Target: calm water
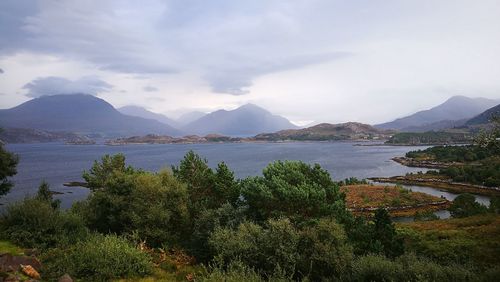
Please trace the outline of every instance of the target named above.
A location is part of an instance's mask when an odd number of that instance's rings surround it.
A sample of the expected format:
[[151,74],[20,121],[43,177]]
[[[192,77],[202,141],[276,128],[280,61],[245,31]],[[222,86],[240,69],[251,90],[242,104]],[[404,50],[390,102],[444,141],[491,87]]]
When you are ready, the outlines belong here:
[[88,190],[84,188],[72,187],[65,187],[61,184],[70,181],[80,181],[83,170],[90,168],[94,160],[98,159],[105,154],[125,153],[128,164],[147,170],[157,171],[162,168],[177,165],[187,151],[193,150],[208,160],[210,166],[215,167],[219,161],[224,161],[234,170],[236,175],[241,178],[248,176],[260,175],[263,168],[269,163],[276,160],[301,160],[308,163],[317,163],[330,172],[335,181],[353,176],[359,178],[400,175],[409,172],[418,171],[423,169],[405,167],[390,160],[395,156],[401,156],[411,150],[422,149],[422,147],[360,146],[356,146],[352,143],[337,142],[333,143],[305,143],[256,143],[234,144],[180,144],[115,146],[95,145],[83,146],[53,143],[37,144],[8,144],[7,149],[18,154],[20,158],[17,175],[13,178],[15,185],[10,193],[0,199],[0,203],[8,203],[22,198],[35,192],[40,182],[44,179],[50,183],[52,190],[64,193],[55,197],[63,200],[63,207],[69,207],[73,201],[83,199],[88,195]]

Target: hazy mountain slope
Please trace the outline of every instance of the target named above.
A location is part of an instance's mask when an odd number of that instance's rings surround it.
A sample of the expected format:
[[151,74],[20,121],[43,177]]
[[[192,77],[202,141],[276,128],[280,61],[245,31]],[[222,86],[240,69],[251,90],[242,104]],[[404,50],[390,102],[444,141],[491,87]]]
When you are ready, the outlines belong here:
[[177,124],[182,125],[180,126],[186,125],[206,115],[207,114],[199,111],[192,111],[194,112],[189,112],[180,116],[177,120],[176,119]]
[[468,119],[475,116],[499,103],[499,101],[485,98],[470,98],[462,96],[453,96],[445,102],[428,110],[421,111],[409,116],[397,119],[391,122],[375,125],[376,127],[384,129],[401,129],[416,126],[420,126],[446,120],[455,120]]
[[418,126],[411,126],[400,129],[400,131],[405,132],[420,132],[435,131],[453,128],[458,127],[462,127],[467,121],[467,119],[463,119],[459,120],[444,120]]
[[61,95],[45,96],[31,100],[13,108],[4,110],[0,110],[0,126],[4,127],[25,128],[29,128],[52,131],[62,131],[82,133],[100,133],[108,136],[156,133],[160,134],[179,135],[179,131],[167,125],[161,123],[155,120],[147,119],[125,115],[119,112],[110,104],[103,100],[93,96],[84,94],[73,94],[69,95]]
[[231,111],[221,110],[206,115],[182,127],[183,131],[194,134],[207,135],[205,134],[214,133],[233,136],[247,136],[254,135],[265,132],[272,132],[285,129],[298,128],[285,118],[280,116],[274,115],[264,109],[252,104],[247,104]]
[[126,106],[116,109],[121,113],[126,115],[139,117],[147,119],[152,119],[168,125],[174,127],[178,127],[178,126],[177,122],[171,119],[164,115],[156,113],[149,111],[142,107],[133,105],[128,105],[130,106]]
[[500,118],[500,104],[499,104],[470,119],[464,124],[467,126],[471,126],[484,124],[488,124],[493,116],[499,116]]
[[343,140],[376,139],[389,138],[391,131],[378,129],[370,125],[353,122],[346,122],[348,123],[336,124],[323,123],[314,126],[302,129],[284,130],[273,133],[266,133],[255,136],[255,139],[260,140],[274,141],[283,140],[324,141]]

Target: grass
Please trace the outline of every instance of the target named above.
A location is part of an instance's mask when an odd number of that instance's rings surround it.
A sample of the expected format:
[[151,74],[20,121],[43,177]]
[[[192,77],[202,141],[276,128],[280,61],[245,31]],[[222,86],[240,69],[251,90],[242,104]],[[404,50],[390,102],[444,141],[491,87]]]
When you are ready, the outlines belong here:
[[0,240],[0,254],[9,253],[7,254],[16,255],[24,255],[24,251],[22,248],[18,247],[11,243],[7,241]]
[[406,244],[409,249],[423,255],[434,258],[439,261],[449,262],[470,263],[484,268],[499,267],[498,257],[500,257],[500,215],[490,214],[457,219],[453,219],[407,223],[401,223],[397,225],[399,231],[405,238]]

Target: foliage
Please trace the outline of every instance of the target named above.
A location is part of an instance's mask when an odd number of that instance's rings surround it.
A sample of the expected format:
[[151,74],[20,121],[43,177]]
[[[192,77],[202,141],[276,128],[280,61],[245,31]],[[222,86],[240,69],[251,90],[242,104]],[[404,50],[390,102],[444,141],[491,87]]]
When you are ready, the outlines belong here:
[[187,194],[186,187],[180,183],[166,170],[156,174],[140,172],[128,173],[114,171],[106,180],[103,185],[103,189],[97,190],[89,197],[87,201],[74,208],[83,216],[91,229],[104,233],[111,233],[122,234],[136,232],[141,239],[154,246],[160,246],[164,244],[176,245],[185,230],[187,218]]
[[93,165],[89,171],[84,171],[83,177],[87,183],[87,186],[92,190],[103,188],[108,178],[115,174],[119,172],[126,174],[134,174],[135,170],[131,166],[127,166],[125,162],[125,156],[122,154],[117,154],[112,156],[107,154],[101,158],[101,162],[95,161]]
[[3,145],[0,140],[0,197],[8,193],[12,186],[12,184],[8,178],[15,175],[17,172],[16,167],[19,161],[18,156],[9,152],[5,149]]
[[242,195],[246,203],[249,207],[249,213],[252,218],[256,220],[261,221],[271,218],[278,218],[282,216],[290,217],[295,220],[302,220],[326,216],[334,216],[341,222],[348,217],[345,205],[345,195],[339,191],[339,186],[332,181],[328,172],[324,170],[317,164],[312,166],[299,161],[277,161],[268,165],[263,171],[263,177],[250,177],[244,180],[242,184]]
[[439,220],[439,216],[437,216],[434,212],[430,211],[425,211],[421,212],[416,212],[416,214],[414,216],[414,220],[417,221],[426,221]]
[[240,261],[236,260],[235,261],[231,261],[227,267],[222,264],[218,263],[211,264],[207,267],[206,272],[201,275],[197,277],[196,281],[207,282],[217,282],[221,281],[230,282],[238,282],[242,281],[251,282],[262,282],[267,281],[271,282],[286,281],[290,281],[283,274],[278,272],[265,279],[256,271]]
[[465,193],[461,194],[454,199],[449,209],[452,217],[466,217],[484,213],[488,212],[487,207],[475,201],[475,197],[471,194]]
[[388,259],[382,256],[374,255],[361,256],[353,262],[351,281],[467,281],[476,280],[477,278],[471,270],[462,266],[458,266],[454,265],[450,266],[441,265],[427,259],[418,257],[412,254],[408,254],[393,260]]
[[209,209],[218,208],[226,202],[236,206],[240,196],[239,183],[235,180],[233,171],[232,173],[224,162],[219,163],[215,172],[208,166],[208,162],[192,151],[189,151],[181,161],[178,167],[172,167],[174,175],[181,181],[187,184],[189,199],[189,210],[193,218],[205,209]]
[[36,197],[39,200],[48,202],[54,209],[58,209],[60,206],[61,201],[59,200],[54,200],[52,191],[50,190],[50,186],[46,181],[42,181],[42,182],[39,187]]
[[419,255],[435,259],[435,260],[445,264],[453,263],[470,264],[485,269],[498,265],[498,254],[500,254],[500,216],[491,214],[473,216],[464,218],[446,219],[434,221],[424,221],[402,224],[398,225],[398,233],[404,238],[406,250],[415,252]]
[[77,243],[67,249],[56,249],[46,253],[42,258],[43,266],[43,274],[50,278],[56,278],[66,273],[75,278],[81,279],[84,281],[108,281],[114,278],[143,276],[151,273],[152,269],[151,257],[147,254],[140,251],[123,238],[112,235],[104,235],[96,234],[91,236],[86,240]]
[[0,221],[0,230],[1,236],[23,247],[44,249],[59,246],[63,246],[72,244],[81,239],[86,237],[88,233],[83,221],[80,217],[73,213],[69,212],[63,212],[57,209],[54,209],[50,202],[36,198],[27,198],[22,201],[8,206],[6,212],[2,217]]
[[406,157],[416,159],[429,159],[442,162],[469,162],[481,160],[493,155],[498,155],[500,151],[494,148],[486,147],[482,147],[474,145],[467,145],[465,146],[436,146],[428,148],[424,150],[411,151],[406,153]]
[[342,227],[333,220],[324,218],[303,229],[296,228],[288,219],[269,219],[263,227],[251,222],[244,222],[235,229],[225,228],[217,228],[210,238],[210,245],[215,249],[216,257],[228,264],[232,261],[239,260],[250,267],[268,275],[278,272],[284,273],[289,276],[302,277],[307,276],[314,280],[323,279],[329,279],[343,275],[349,268],[352,257],[351,247],[347,243],[347,239]]
[[187,243],[187,249],[201,262],[207,262],[214,257],[213,251],[209,244],[209,238],[212,232],[218,228],[235,228],[245,220],[246,209],[243,207],[234,208],[231,204],[227,203],[216,209],[210,209],[202,211],[196,218],[193,225],[193,230],[189,240]]

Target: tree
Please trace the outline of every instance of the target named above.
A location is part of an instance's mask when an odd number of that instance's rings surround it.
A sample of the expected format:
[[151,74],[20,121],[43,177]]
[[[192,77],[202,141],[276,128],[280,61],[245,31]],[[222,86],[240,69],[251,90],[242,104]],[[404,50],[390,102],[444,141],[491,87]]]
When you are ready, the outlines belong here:
[[452,217],[461,218],[479,214],[483,214],[487,212],[487,207],[477,202],[476,201],[474,195],[467,193],[463,193],[465,194],[461,194],[454,199],[449,209]]
[[101,162],[95,161],[92,167],[89,171],[84,171],[83,177],[86,181],[88,186],[91,190],[95,190],[103,187],[107,179],[114,173],[119,172],[127,174],[132,174],[136,171],[130,166],[127,166],[125,162],[125,157],[123,154],[109,155],[107,154],[102,157]]
[[61,201],[59,199],[55,200],[53,198],[53,193],[50,189],[50,187],[48,183],[44,180],[40,185],[37,194],[36,198],[42,201],[48,202],[54,209],[58,209],[60,206]]
[[4,149],[3,143],[0,143],[0,197],[8,193],[13,185],[12,182],[7,178],[14,176],[17,172],[16,167],[19,160],[17,155],[11,153]]
[[263,171],[263,177],[250,177],[244,180],[242,184],[242,195],[245,202],[249,207],[249,211],[253,218],[260,221],[270,218],[277,218],[284,216],[297,220],[302,220],[325,216],[335,216],[340,223],[348,216],[345,204],[345,195],[339,191],[339,186],[332,181],[328,172],[324,170],[317,164],[312,166],[299,161],[277,161],[267,166]]
[[181,161],[179,167],[172,167],[174,175],[181,181],[187,184],[190,202],[190,208],[192,216],[194,217],[206,209],[215,209],[221,207],[224,203],[228,202],[235,206],[240,196],[239,182],[234,179],[234,174],[227,166],[224,162],[219,163],[215,172],[209,167],[206,159],[203,159],[197,154],[190,150]]
[[381,245],[386,256],[391,257],[395,257],[400,255],[404,253],[404,249],[403,240],[397,236],[396,230],[393,223],[387,210],[380,207],[375,213],[374,224],[374,229],[373,238],[376,244],[378,241]]

